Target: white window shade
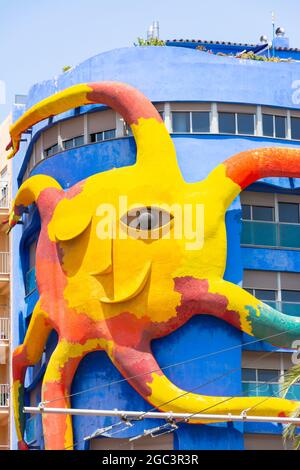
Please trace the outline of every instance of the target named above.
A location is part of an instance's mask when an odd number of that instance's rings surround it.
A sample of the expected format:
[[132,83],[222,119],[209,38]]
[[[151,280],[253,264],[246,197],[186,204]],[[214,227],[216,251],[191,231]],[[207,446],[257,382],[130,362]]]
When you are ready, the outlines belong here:
[[62,122],[60,128],[61,137],[63,141],[66,140],[79,136],[84,134],[84,120],[83,116],[81,116],[76,118],[72,118]]
[[44,149],[47,149],[52,146],[58,143],[58,126],[54,126],[45,131],[43,135],[43,141]]
[[88,114],[88,130],[89,134],[92,134],[101,132],[106,130],[115,129],[116,127],[116,114],[114,111],[110,110],[105,110],[107,111],[96,112]]
[[300,290],[300,273],[288,273],[282,272],[281,275],[281,287],[282,289],[291,290]]
[[243,276],[243,287],[248,288],[264,289],[268,289],[277,290],[277,274],[276,272],[249,270],[245,270]]

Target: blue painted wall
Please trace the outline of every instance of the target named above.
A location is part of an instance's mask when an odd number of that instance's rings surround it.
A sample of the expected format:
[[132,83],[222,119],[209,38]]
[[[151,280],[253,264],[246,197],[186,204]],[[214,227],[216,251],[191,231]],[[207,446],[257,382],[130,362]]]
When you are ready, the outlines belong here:
[[[296,63],[280,64],[252,62],[216,56],[185,48],[171,47],[144,47],[113,50],[91,58],[54,80],[49,80],[33,86],[28,95],[28,107],[57,91],[79,82],[105,80],[119,80],[136,86],[153,101],[209,101],[260,104],[293,108],[297,108],[295,81],[300,79],[300,66]],[[241,393],[241,362],[242,334],[230,326],[216,319],[203,316],[192,320],[178,331],[165,338],[155,341],[153,348],[159,363],[163,366],[189,359],[226,348],[233,348],[225,354],[214,355],[204,360],[195,360],[185,365],[168,369],[166,373],[176,384],[185,389],[199,386],[199,393],[222,395],[237,395]],[[135,145],[132,138],[124,138],[91,145],[61,153],[38,164],[31,174],[48,174],[56,178],[65,189],[89,175],[117,166],[130,165],[135,162]],[[74,380],[72,391],[76,393],[97,386],[97,391],[75,395],[72,403],[74,407],[141,409],[148,410],[149,406],[141,398],[126,382],[108,387],[107,383],[120,379],[120,375],[103,352],[88,355],[82,362]],[[279,145],[294,146],[298,143],[268,139],[234,136],[228,137],[212,135],[206,136],[173,135],[179,166],[186,181],[191,182],[203,179],[215,166],[226,158],[240,151],[261,146]],[[279,261],[277,256],[267,256],[258,251],[247,249],[241,250],[239,245],[240,223],[240,204],[236,199],[227,214],[228,256],[225,277],[232,282],[241,283],[243,266],[249,269],[277,269]],[[176,444],[180,449],[197,448],[239,449],[243,447],[243,425],[219,424],[207,426],[184,425],[176,433]],[[24,283],[21,260],[27,258],[22,249],[19,257],[19,247],[24,245],[27,236],[38,221],[34,217],[27,227],[17,226],[12,235],[13,251],[13,279],[14,345],[19,342],[19,314],[29,316],[38,296],[36,290],[24,300]],[[97,427],[109,424],[111,419],[75,417],[74,421],[75,439],[78,448],[84,448],[83,437],[94,432]],[[24,144],[13,162],[14,175],[22,176],[30,154],[29,142]],[[284,178],[274,178],[260,182],[271,190],[278,188],[289,190],[292,182]],[[298,257],[285,252],[279,257],[288,270],[300,271]],[[135,425],[128,433],[135,434],[155,424],[147,421]],[[50,122],[46,121],[33,128],[33,138]],[[54,122],[74,116],[72,111],[55,118]],[[80,107],[80,113],[94,110],[100,106]],[[232,375],[218,378],[231,369],[238,369]],[[53,338],[48,347],[52,349],[57,339]],[[300,187],[299,180],[293,180],[293,186]],[[35,372],[31,372],[27,381],[33,380]],[[13,191],[18,190],[15,177]],[[38,439],[36,445],[42,445],[42,440]]]

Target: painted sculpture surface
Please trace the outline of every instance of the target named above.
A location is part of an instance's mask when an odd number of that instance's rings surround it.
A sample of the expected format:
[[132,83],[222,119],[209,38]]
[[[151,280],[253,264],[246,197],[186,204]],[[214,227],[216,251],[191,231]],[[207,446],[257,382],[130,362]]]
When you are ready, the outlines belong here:
[[[16,196],[9,222],[11,228],[17,223],[26,207],[35,202],[41,216],[41,227],[36,256],[36,272],[39,295],[24,342],[13,354],[13,396],[15,420],[20,449],[27,448],[24,441],[23,386],[26,367],[38,363],[50,331],[56,329],[59,341],[51,357],[43,380],[42,393],[43,403],[55,399],[55,407],[68,407],[71,383],[79,363],[87,353],[104,349],[115,366],[128,381],[150,404],[164,411],[195,413],[212,406],[208,413],[237,414],[254,405],[251,415],[288,416],[299,407],[299,403],[279,398],[271,398],[264,402],[261,397],[235,397],[225,402],[226,397],[206,396],[190,393],[186,395],[163,374],[151,351],[151,339],[165,336],[179,328],[195,314],[210,314],[257,338],[270,337],[271,344],[291,348],[294,340],[300,338],[300,318],[285,315],[264,304],[238,286],[223,280],[226,261],[225,211],[243,189],[259,178],[270,176],[300,177],[300,150],[275,148],[260,149],[235,155],[216,167],[205,180],[198,183],[186,183],[181,176],[173,143],[157,111],[144,95],[130,86],[113,81],[77,85],[43,100],[24,114],[11,128],[12,155],[17,152],[22,132],[37,122],[70,109],[91,103],[104,103],[119,112],[131,127],[137,146],[136,165],[112,170],[92,176],[66,191],[51,177],[44,175],[33,176],[24,182]],[[190,207],[189,218],[195,217],[200,204],[204,209],[202,228],[204,240],[202,247],[191,249],[189,236],[175,237],[175,214],[166,211],[166,206]],[[73,448],[72,418],[68,415],[43,414],[43,425],[46,449]],[[99,223],[103,215],[99,209],[104,203],[116,207],[121,221],[107,238],[99,236]],[[120,208],[120,196],[126,196],[130,214],[127,207]],[[108,221],[108,232],[114,226],[112,213]],[[152,240],[142,235],[149,231],[156,235]]]

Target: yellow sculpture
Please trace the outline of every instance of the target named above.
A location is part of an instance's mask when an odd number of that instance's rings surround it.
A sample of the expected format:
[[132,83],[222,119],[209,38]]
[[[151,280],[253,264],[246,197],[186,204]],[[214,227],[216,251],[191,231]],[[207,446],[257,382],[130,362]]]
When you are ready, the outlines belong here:
[[[60,338],[50,360],[43,380],[42,399],[46,404],[55,398],[57,407],[68,407],[71,383],[79,362],[90,351],[105,350],[114,364],[128,381],[151,405],[165,411],[196,413],[211,406],[209,413],[222,414],[238,414],[247,408],[255,406],[249,414],[273,416],[290,415],[300,403],[277,398],[235,397],[222,403],[226,397],[205,396],[192,393],[186,394],[168,379],[161,370],[151,351],[151,339],[162,337],[179,328],[195,314],[210,314],[222,319],[248,334],[261,338],[272,336],[270,343],[289,348],[300,335],[300,318],[285,315],[264,304],[238,286],[223,280],[226,261],[225,211],[242,189],[262,176],[300,176],[300,150],[268,148],[245,152],[229,159],[215,168],[204,181],[191,184],[184,181],[178,167],[173,143],[157,111],[141,93],[127,85],[111,82],[73,86],[39,103],[16,122],[11,130],[13,153],[17,151],[22,131],[47,117],[84,104],[102,102],[120,112],[130,125],[137,145],[136,165],[111,170],[92,176],[66,191],[51,177],[44,175],[33,176],[24,182],[16,196],[10,220],[10,227],[16,224],[26,207],[35,202],[41,215],[41,227],[36,256],[36,275],[40,298],[34,310],[24,343],[15,350],[13,357],[14,389],[14,410],[20,449],[24,448],[23,385],[26,368],[38,362],[50,331],[55,328]],[[43,414],[43,425],[46,449],[72,448],[73,438],[71,416],[65,415]]]

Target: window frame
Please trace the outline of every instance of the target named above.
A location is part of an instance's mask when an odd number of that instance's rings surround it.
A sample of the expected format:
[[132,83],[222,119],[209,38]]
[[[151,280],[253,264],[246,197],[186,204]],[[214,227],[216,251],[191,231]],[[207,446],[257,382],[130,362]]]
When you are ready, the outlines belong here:
[[[277,114],[265,112],[263,112],[262,115],[262,137],[267,138],[272,138],[288,140],[288,116],[286,115]],[[276,135],[276,118],[283,118],[285,123],[285,137],[281,137]],[[272,118],[272,135],[268,135],[264,133],[264,116],[271,116]]]
[[[211,110],[183,110],[185,109],[180,110],[172,109],[171,111],[171,115],[172,133],[175,134],[179,134],[190,135],[188,134],[202,135],[211,134],[212,132],[212,115]],[[208,115],[209,125],[208,131],[194,131],[193,128],[193,114],[195,113],[206,114]],[[190,131],[174,131],[174,122],[173,117],[175,113],[178,114],[189,114],[189,127]]]
[[[59,153],[60,151],[59,145],[58,142],[57,143],[43,150],[44,159],[45,158],[49,158]],[[54,148],[58,149],[56,150],[58,151],[53,151]],[[51,149],[51,153],[50,154],[48,153]]]
[[[290,137],[290,140],[293,140],[300,141],[300,116],[291,115],[290,118],[290,129],[291,127],[290,131],[291,133]],[[295,119],[299,121],[299,138],[293,137],[293,119]]]
[[[252,136],[257,136],[257,113],[253,112],[245,111],[234,111],[218,110],[218,122],[219,134],[224,135],[233,135]],[[229,114],[234,115],[235,127],[235,132],[233,133],[221,132],[220,129],[220,115],[223,114]],[[253,116],[253,134],[251,133],[240,133],[239,130],[238,115],[244,115]]]
[[[62,151],[66,151],[81,147],[85,145],[84,140],[84,134],[80,134],[82,135],[75,136],[69,139],[63,140],[62,143]],[[77,138],[82,138],[83,140],[83,142],[81,144],[77,145],[75,143]],[[68,142],[72,142],[73,144],[71,147],[67,148],[66,148],[65,144]]]
[[[275,300],[270,300],[258,299],[267,304],[271,303],[276,305],[276,309],[280,310],[282,308],[282,304],[296,305],[300,306],[300,302],[294,301],[289,301],[283,300],[282,295],[283,291],[292,291],[300,294],[300,288],[298,289],[286,288],[282,288],[282,281],[281,276],[282,272],[277,270],[276,275],[276,288],[260,287],[248,287],[244,283],[243,279],[242,286],[244,290],[245,290],[255,297],[258,298],[256,295],[256,292],[261,290],[275,292]],[[299,275],[299,281],[300,279],[300,273],[295,273]]]

